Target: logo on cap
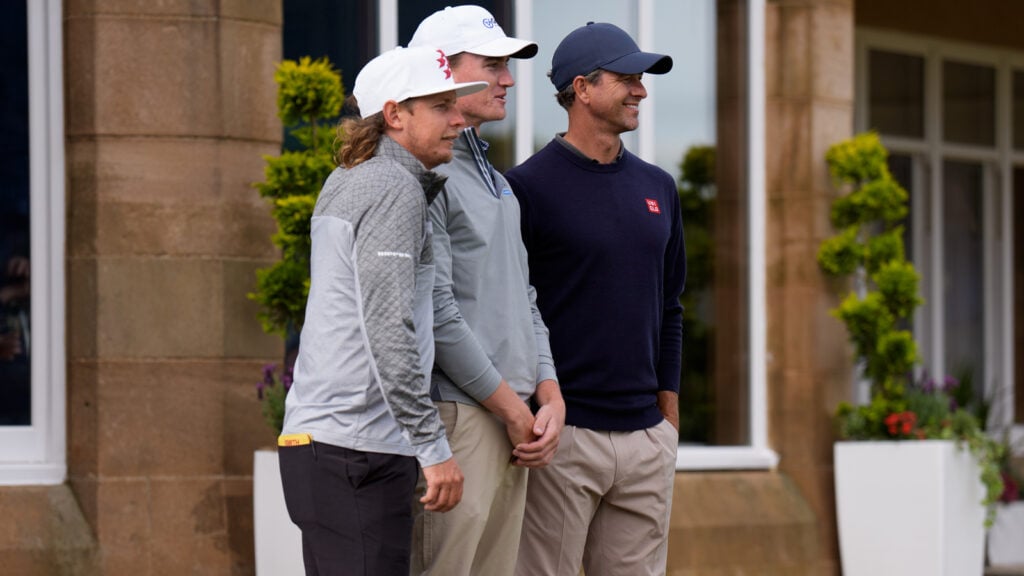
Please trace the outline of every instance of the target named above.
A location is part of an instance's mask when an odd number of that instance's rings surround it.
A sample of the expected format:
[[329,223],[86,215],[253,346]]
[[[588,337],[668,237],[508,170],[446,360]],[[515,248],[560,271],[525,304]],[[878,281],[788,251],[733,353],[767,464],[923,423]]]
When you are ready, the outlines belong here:
[[482,20],[483,25],[487,28],[490,29],[494,28],[497,24],[496,20],[493,18],[486,18]]
[[443,51],[437,48],[436,52],[440,55],[437,61],[439,64],[439,69],[442,69],[444,71],[446,80],[450,78],[452,74],[450,68],[448,61]]

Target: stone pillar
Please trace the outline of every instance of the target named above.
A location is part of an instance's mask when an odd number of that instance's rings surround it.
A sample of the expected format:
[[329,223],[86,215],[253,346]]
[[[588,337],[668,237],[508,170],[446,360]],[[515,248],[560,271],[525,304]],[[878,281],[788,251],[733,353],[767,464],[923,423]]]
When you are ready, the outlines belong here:
[[766,17],[767,171],[767,262],[769,435],[771,445],[781,456],[780,470],[791,477],[814,511],[818,521],[822,574],[839,574],[832,460],[833,429],[831,415],[839,401],[850,397],[852,371],[846,334],[841,324],[829,314],[844,291],[826,279],[816,264],[819,243],[832,233],[829,216],[834,193],[823,157],[829,146],[852,135],[854,86],[854,9],[852,0],[769,0]]
[[254,287],[254,271],[277,257],[268,237],[275,231],[267,206],[250,184],[262,179],[263,155],[278,153],[282,134],[275,110],[274,66],[281,56],[281,0],[170,1],[66,0],[64,13],[68,186],[68,459],[70,483],[97,540],[102,574],[251,574],[253,570],[251,483],[253,449],[273,442],[273,433],[263,424],[254,388],[263,362],[281,355],[281,340],[262,334],[247,294]]

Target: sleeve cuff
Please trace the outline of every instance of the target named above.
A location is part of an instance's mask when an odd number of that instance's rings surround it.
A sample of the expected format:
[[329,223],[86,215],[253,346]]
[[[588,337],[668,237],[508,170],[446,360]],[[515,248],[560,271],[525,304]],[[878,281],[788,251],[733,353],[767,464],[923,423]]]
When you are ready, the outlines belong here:
[[558,381],[556,371],[554,366],[550,364],[539,364],[537,374],[536,385],[546,380],[553,380],[557,383]]
[[446,461],[452,457],[452,453],[446,437],[447,436],[443,435],[437,439],[429,443],[420,445],[416,447],[416,458],[421,467],[425,467],[439,464]]
[[479,403],[481,403],[492,395],[497,389],[501,382],[501,377],[494,366],[490,365],[480,377],[469,383],[460,387],[464,393],[471,397]]

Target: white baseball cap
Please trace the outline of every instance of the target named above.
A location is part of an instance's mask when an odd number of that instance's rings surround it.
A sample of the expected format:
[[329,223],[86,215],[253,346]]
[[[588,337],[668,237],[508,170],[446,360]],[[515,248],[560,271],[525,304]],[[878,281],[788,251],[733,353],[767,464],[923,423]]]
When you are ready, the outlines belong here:
[[506,36],[503,30],[492,15],[484,8],[473,5],[463,5],[455,7],[450,7],[435,12],[421,22],[410,41],[408,46],[436,46],[451,55],[466,52],[491,57],[531,58],[537,54],[538,48],[536,43]]
[[366,64],[356,77],[353,93],[357,100],[361,116],[365,119],[383,110],[384,104],[388,101],[402,102],[408,99],[437,94],[454,90],[457,98],[487,88],[488,83],[483,81],[459,83],[454,81],[447,57],[443,51],[437,48],[421,46],[414,48],[398,47],[383,53]]

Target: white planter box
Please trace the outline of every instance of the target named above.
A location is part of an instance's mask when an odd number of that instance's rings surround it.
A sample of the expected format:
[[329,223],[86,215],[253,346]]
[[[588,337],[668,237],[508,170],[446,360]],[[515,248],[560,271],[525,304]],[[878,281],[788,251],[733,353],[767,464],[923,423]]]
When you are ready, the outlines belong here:
[[304,570],[302,554],[301,533],[297,526],[291,522],[286,509],[279,469],[277,450],[258,450],[254,452],[253,493],[255,556],[256,576],[303,576]]
[[989,563],[994,566],[1024,566],[1024,502],[1015,502],[1008,504],[999,504],[993,525],[988,532],[988,553]]
[[834,447],[835,476],[840,550],[844,576],[970,576],[983,574],[985,533],[984,528],[985,510],[981,503],[985,494],[978,466],[968,451],[958,449],[952,441],[925,440],[917,441],[837,442]]

